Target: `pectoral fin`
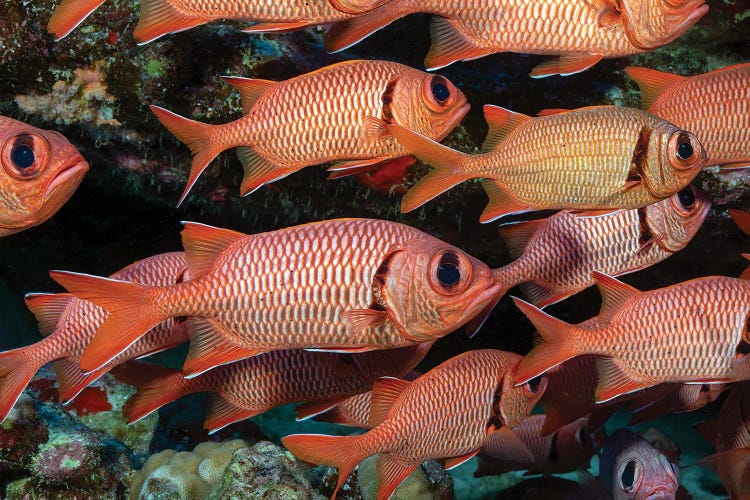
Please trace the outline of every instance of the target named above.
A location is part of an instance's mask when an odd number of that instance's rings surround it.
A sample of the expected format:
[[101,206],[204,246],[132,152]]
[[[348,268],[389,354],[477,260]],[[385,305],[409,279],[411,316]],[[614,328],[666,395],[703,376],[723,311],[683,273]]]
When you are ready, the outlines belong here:
[[572,53],[562,55],[557,58],[544,62],[535,67],[529,75],[533,78],[542,78],[555,75],[567,76],[585,71],[598,63],[604,57],[599,54]]

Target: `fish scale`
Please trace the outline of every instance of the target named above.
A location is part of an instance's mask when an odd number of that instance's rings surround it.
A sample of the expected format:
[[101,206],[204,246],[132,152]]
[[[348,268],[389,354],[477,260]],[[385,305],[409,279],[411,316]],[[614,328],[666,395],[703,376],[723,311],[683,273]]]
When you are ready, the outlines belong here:
[[209,16],[213,19],[236,19],[260,22],[275,22],[284,23],[299,20],[315,21],[320,24],[324,24],[352,17],[336,10],[325,0],[185,0],[166,0],[166,3],[182,14],[199,17]]

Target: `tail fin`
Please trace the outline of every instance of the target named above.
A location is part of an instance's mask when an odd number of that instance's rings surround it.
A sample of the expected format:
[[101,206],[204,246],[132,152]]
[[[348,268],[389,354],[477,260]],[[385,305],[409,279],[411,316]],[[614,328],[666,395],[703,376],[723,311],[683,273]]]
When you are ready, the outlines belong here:
[[30,355],[30,346],[0,353],[0,422],[5,420],[23,391],[42,364],[37,363]]
[[578,355],[573,346],[573,326],[551,316],[534,306],[513,296],[514,303],[524,313],[537,329],[543,340],[532,349],[522,360],[519,364],[516,371],[516,384],[520,385],[544,373],[567,360]]
[[282,438],[282,444],[298,458],[306,462],[317,464],[323,464],[338,468],[338,485],[330,498],[335,498],[337,493],[355,467],[370,454],[360,452],[355,444],[360,436],[334,436],[311,434],[297,434]]
[[124,351],[156,325],[170,317],[156,309],[149,301],[148,292],[152,287],[118,280],[62,271],[52,271],[49,276],[80,298],[90,301],[106,310],[110,315],[98,330],[81,357],[80,364],[82,370],[86,373],[97,370]]
[[106,0],[63,0],[55,10],[48,23],[47,30],[55,36],[55,40],[58,41],[65,37],[90,15],[96,9],[103,4]]
[[410,13],[399,6],[400,0],[392,0],[388,3],[363,15],[334,24],[325,36],[324,43],[326,50],[331,53],[340,52],[356,44],[369,36]]
[[213,132],[220,126],[207,124],[188,119],[157,106],[152,105],[150,108],[157,118],[172,134],[189,147],[193,156],[190,173],[186,187],[179,201],[177,206],[181,205],[200,175],[217,155],[221,153],[225,148],[214,141]]
[[192,383],[183,377],[182,372],[150,363],[130,361],[113,369],[112,374],[123,383],[137,387],[137,392],[127,400],[123,406],[123,413],[128,419],[129,423],[133,423],[147,416],[161,407],[178,399],[190,393]]
[[176,9],[167,0],[140,0],[141,12],[139,21],[134,31],[134,37],[139,46],[155,40],[167,34],[180,32],[202,24],[212,20],[209,18],[190,16],[184,14]]
[[408,212],[417,208],[460,183],[471,178],[460,169],[467,154],[454,150],[406,128],[396,124],[389,125],[389,130],[402,146],[422,161],[431,165],[435,169],[421,179],[407,192],[402,201],[401,212]]

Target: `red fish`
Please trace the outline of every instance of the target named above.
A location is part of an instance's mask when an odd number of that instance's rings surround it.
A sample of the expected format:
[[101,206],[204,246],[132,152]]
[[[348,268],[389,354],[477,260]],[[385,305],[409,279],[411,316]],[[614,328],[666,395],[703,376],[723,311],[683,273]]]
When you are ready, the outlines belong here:
[[727,384],[666,384],[666,393],[660,398],[655,400],[651,397],[643,402],[637,397],[632,404],[635,409],[629,425],[633,425],[658,418],[665,415],[696,411],[715,401],[727,388]]
[[183,235],[191,281],[164,287],[138,285],[117,280],[63,272],[51,272],[52,277],[79,297],[92,301],[111,313],[81,357],[82,370],[97,370],[160,322],[173,317],[192,316],[191,351],[182,370],[192,376],[214,367],[267,351],[304,348],[354,352],[411,345],[436,339],[466,324],[496,302],[501,286],[495,282],[489,267],[456,248],[411,227],[392,222],[367,219],[337,219],[252,235],[187,222]]
[[282,444],[303,461],[339,467],[339,480],[332,499],[356,465],[367,457],[378,453],[378,499],[387,499],[404,479],[423,462],[430,459],[446,459],[446,469],[457,466],[473,457],[483,446],[497,454],[530,456],[530,452],[510,429],[518,425],[534,406],[544,391],[546,379],[537,379],[534,383],[516,387],[510,374],[521,356],[494,350],[479,350],[465,353],[448,360],[413,382],[382,378],[373,388],[371,423],[374,427],[363,435],[355,436],[294,435],[282,438]]
[[[79,367],[80,357],[98,327],[105,321],[107,314],[103,309],[69,294],[29,294],[26,298],[27,304],[38,320],[41,333],[46,337],[33,345],[0,353],[0,421],[5,419],[23,390],[38,370],[47,363],[52,362],[59,382],[60,399],[64,402],[69,402],[88,385],[93,382],[119,363],[167,349],[187,341],[187,330],[170,319],[157,325],[144,337],[101,368],[89,373],[83,373]],[[115,273],[112,277],[146,284],[159,285],[173,284],[183,280],[187,265],[183,253],[174,252],[162,254],[139,261]]]

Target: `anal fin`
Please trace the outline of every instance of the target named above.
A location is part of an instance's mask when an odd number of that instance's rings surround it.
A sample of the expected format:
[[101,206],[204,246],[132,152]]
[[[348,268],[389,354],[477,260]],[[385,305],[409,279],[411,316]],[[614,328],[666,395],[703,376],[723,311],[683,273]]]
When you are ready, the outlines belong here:
[[318,401],[313,401],[301,404],[295,408],[296,420],[301,421],[309,419],[321,414],[333,408],[348,398],[344,397],[339,397],[341,398],[336,398]]
[[281,179],[302,168],[298,166],[288,167],[277,164],[263,157],[250,147],[246,146],[237,147],[237,155],[243,167],[244,173],[240,192],[242,196],[247,196],[264,185]]
[[424,62],[425,66],[428,70],[435,70],[451,64],[456,61],[476,59],[490,54],[494,51],[489,48],[477,46],[462,33],[460,23],[456,20],[438,16],[433,16],[430,22],[430,32],[432,43]]
[[596,397],[597,403],[604,403],[622,395],[634,392],[656,385],[656,382],[647,382],[634,380],[624,372],[615,359],[608,357],[599,357],[596,361],[599,381],[596,391]]
[[554,59],[546,61],[540,64],[533,69],[529,75],[533,78],[542,78],[555,75],[567,76],[585,71],[595,65],[601,60],[603,56],[598,54],[574,53],[566,53]]
[[192,317],[187,320],[188,324],[190,340],[190,349],[183,366],[183,372],[186,378],[193,378],[215,367],[242,360],[259,354],[266,351],[258,349],[249,349],[236,345],[222,332],[222,328],[217,322],[204,318]]
[[204,428],[212,434],[231,424],[250,418],[263,412],[265,410],[251,410],[242,408],[216,395],[212,395],[208,405],[206,418],[204,422]]
[[444,460],[444,467],[447,471],[457,467],[466,462],[475,456],[479,453],[480,449],[477,449],[470,452],[460,456],[454,457],[449,458]]
[[534,463],[534,458],[533,454],[526,445],[508,426],[503,426],[497,429],[490,429],[483,445],[488,455],[497,458],[519,463],[525,463],[529,464]]
[[388,499],[396,489],[420,464],[398,458],[391,454],[387,453],[383,453],[378,457],[377,462],[378,489],[377,494],[377,499]]
[[316,23],[305,20],[297,21],[282,23],[270,23],[266,22],[256,23],[248,27],[243,29],[243,32],[250,33],[281,33],[294,31],[316,25]]
[[480,217],[480,223],[488,223],[507,215],[531,211],[531,207],[516,200],[499,186],[496,181],[490,180],[486,180],[482,182],[482,186],[485,190],[489,198],[489,202]]
[[77,361],[65,358],[51,362],[58,380],[58,389],[60,400],[63,404],[67,404],[89,385],[105,374],[110,369],[106,366],[97,370],[85,374],[81,369]]
[[520,285],[522,292],[531,303],[539,308],[543,308],[563,300],[572,294],[560,291],[549,288],[542,284],[537,282],[527,282]]

